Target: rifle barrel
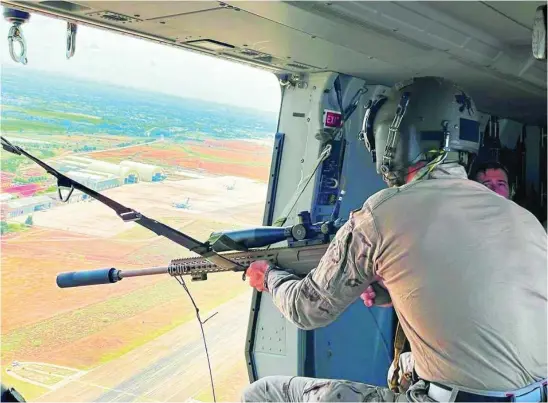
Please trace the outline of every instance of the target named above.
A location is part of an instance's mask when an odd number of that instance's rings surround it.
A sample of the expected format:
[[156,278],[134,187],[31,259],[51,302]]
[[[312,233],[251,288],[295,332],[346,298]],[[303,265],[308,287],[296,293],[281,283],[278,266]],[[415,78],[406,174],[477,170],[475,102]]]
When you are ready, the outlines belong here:
[[135,277],[151,275],[167,274],[169,267],[167,266],[157,266],[159,267],[154,267],[142,269],[122,270],[119,271],[119,275],[120,279],[131,277]]

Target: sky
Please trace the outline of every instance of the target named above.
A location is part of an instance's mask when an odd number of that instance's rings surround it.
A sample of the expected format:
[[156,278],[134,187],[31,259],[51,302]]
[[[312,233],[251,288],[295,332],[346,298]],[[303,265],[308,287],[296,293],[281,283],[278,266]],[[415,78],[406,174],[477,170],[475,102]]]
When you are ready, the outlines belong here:
[[60,74],[170,94],[271,112],[278,112],[281,100],[281,91],[276,77],[270,72],[244,65],[164,45],[82,25],[78,26],[75,55],[70,59],[66,60],[66,21],[55,19],[31,13],[30,21],[22,25],[23,35],[27,43],[27,52],[28,64],[24,66],[13,61],[9,53],[7,37],[11,24],[0,18],[0,41],[5,41],[0,46],[1,66],[13,66],[23,69],[35,69]]

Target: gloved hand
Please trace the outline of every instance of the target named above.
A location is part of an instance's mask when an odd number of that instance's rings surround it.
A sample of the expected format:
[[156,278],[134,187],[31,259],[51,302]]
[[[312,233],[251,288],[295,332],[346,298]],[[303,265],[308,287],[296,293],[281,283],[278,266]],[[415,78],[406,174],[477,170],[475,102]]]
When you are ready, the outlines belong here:
[[268,268],[270,263],[265,260],[260,260],[252,263],[248,268],[245,276],[249,278],[249,284],[260,292],[265,291],[264,284],[264,279],[265,273]]
[[[371,285],[367,287],[367,288],[360,296],[360,298],[364,301],[364,305],[368,307],[371,307],[375,305],[375,303],[376,293]],[[380,286],[385,289],[386,289],[382,280],[379,276],[376,276],[375,279],[379,286]],[[383,307],[392,307],[392,302],[380,305],[376,305],[376,306]]]

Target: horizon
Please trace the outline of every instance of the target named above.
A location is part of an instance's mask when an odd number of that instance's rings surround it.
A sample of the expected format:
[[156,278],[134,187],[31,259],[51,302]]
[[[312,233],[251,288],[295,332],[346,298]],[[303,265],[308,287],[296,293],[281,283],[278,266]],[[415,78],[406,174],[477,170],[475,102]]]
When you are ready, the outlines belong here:
[[[209,104],[238,109],[242,109],[251,112],[269,115],[276,115],[280,112],[278,111],[265,110],[251,106],[242,106],[229,103],[224,103],[213,100],[201,98],[194,98],[171,93],[167,93],[146,88],[135,87],[103,81],[94,80],[90,78],[77,76],[64,77],[60,73],[53,71],[48,71],[31,68],[29,69],[27,65],[23,68],[31,70],[38,75],[42,75],[54,79],[68,79],[76,82],[88,84],[107,84],[109,88],[113,88],[126,91],[127,90],[133,91],[139,93],[158,95],[185,101],[196,101]],[[6,66],[2,65],[2,70],[13,72],[17,74],[25,73],[19,67],[10,65]],[[4,102],[0,99],[0,105],[4,105]],[[1,84],[0,86],[0,93],[3,92]],[[0,79],[2,75],[2,71],[0,71]]]
[[[277,128],[277,117],[274,113],[236,105],[223,104],[208,100],[186,98],[140,88],[132,88],[111,84],[104,85],[78,77],[68,77],[64,79],[53,73],[38,71],[33,74],[12,68],[4,70],[2,92],[2,132],[38,131],[43,133],[66,132],[92,135],[98,132],[121,135],[138,136],[153,130],[155,135],[163,134],[169,137],[180,137],[211,136],[215,138],[260,138],[271,137]],[[89,122],[82,118],[72,119],[73,114],[100,118]]]
[[[10,58],[8,46],[4,46],[0,56],[2,69],[14,68],[21,71],[41,72],[136,90],[169,95],[179,98],[197,100],[277,114],[280,109],[281,101],[281,90],[277,77],[271,72],[250,66],[197,53],[84,25],[79,25],[76,40],[76,52],[70,60],[66,60],[66,22],[61,20],[32,13],[30,20],[20,27],[27,44],[28,65],[19,65]],[[4,32],[6,38],[11,25],[3,19],[0,22],[0,32]]]

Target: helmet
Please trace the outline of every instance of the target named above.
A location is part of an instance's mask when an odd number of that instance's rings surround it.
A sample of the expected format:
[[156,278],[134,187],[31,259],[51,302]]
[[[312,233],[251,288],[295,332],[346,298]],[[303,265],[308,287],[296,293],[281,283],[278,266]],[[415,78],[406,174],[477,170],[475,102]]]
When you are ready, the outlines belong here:
[[[471,161],[470,155],[477,155],[480,145],[480,136],[478,116],[473,100],[461,89],[449,80],[437,77],[417,77],[395,85],[387,94],[370,101],[367,106],[360,135],[376,163],[377,173],[382,174],[385,181],[391,186],[404,184],[407,168],[420,161],[426,161],[428,165],[446,162],[447,157],[467,167]],[[435,165],[429,165],[431,170]]]

